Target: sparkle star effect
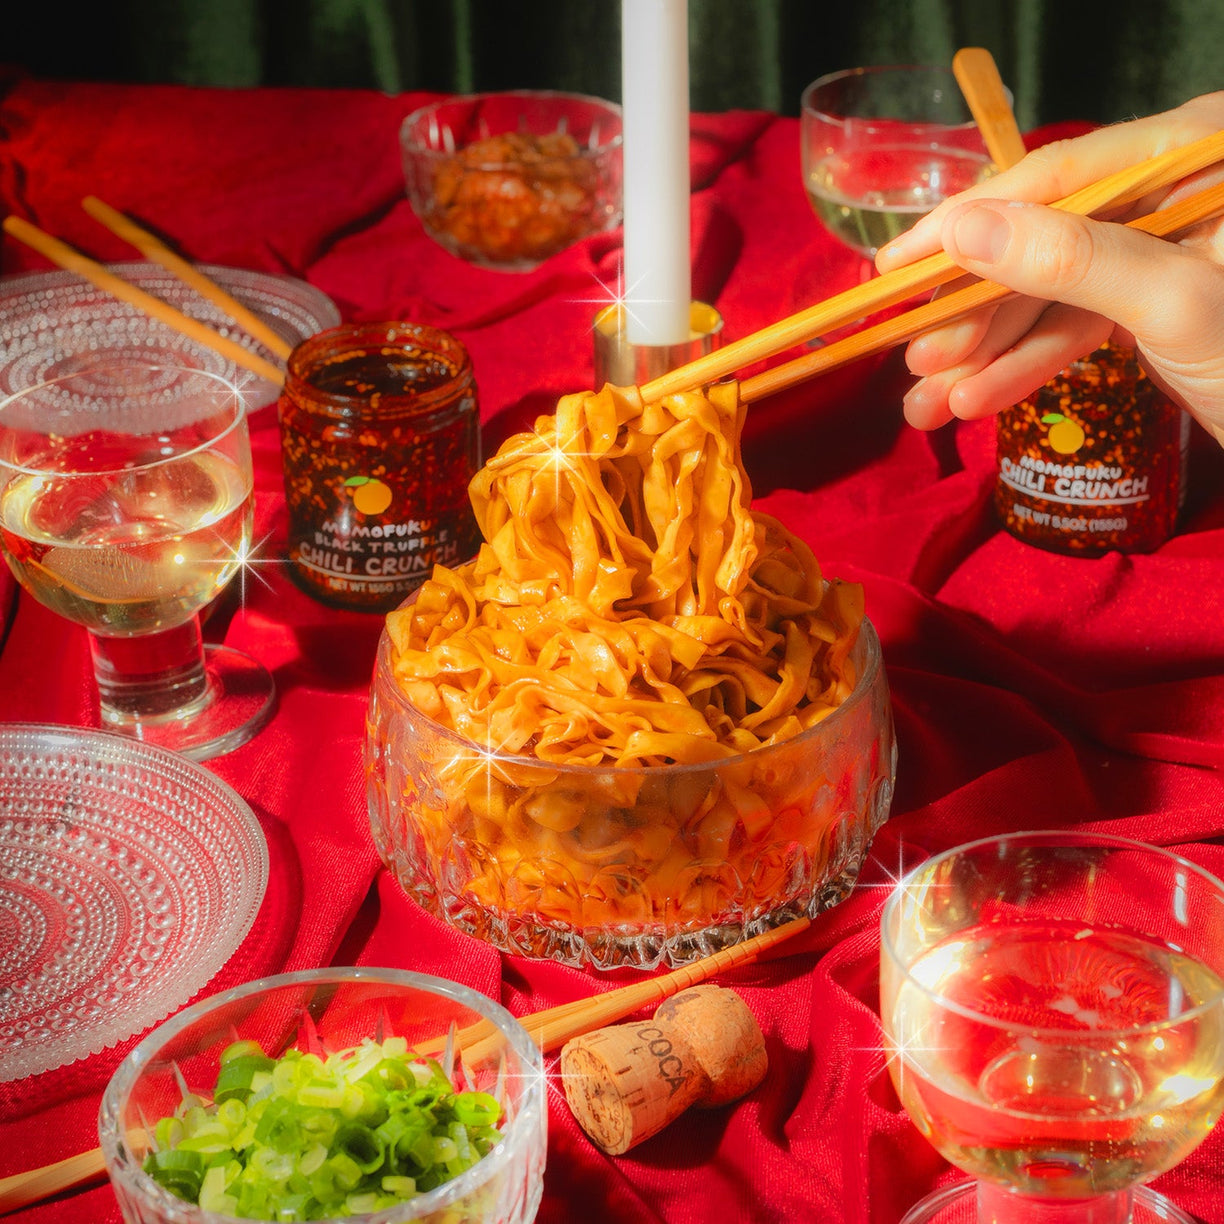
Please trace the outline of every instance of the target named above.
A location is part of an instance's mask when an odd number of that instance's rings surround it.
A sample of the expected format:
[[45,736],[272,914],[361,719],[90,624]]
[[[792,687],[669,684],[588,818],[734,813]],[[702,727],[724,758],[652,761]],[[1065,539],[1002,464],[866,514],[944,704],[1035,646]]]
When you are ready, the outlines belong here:
[[[906,846],[899,841],[895,868],[887,866],[873,854],[870,859],[878,868],[880,879],[875,882],[859,881],[857,886],[866,889],[885,890],[894,913],[899,912],[899,922],[904,929],[922,921],[921,915],[931,909],[932,893],[951,886],[931,879],[927,873],[914,870],[926,855],[913,854],[911,863],[906,863]],[[880,1043],[858,1048],[881,1059],[884,1069],[891,1072],[900,1092],[903,1085],[907,1066],[923,1065],[928,1055],[940,1055],[946,1048],[928,1040],[929,1021],[918,1023],[902,1009],[891,1017],[892,1038],[885,1038],[882,1032]],[[882,993],[880,1003],[882,1009],[893,1007],[897,1000],[884,998]],[[894,969],[899,976],[904,971],[904,965]],[[883,957],[890,957],[890,949],[884,948]]]
[[885,1070],[889,1071],[897,1087],[898,1095],[903,1097],[906,1072],[922,1066],[928,1061],[926,1056],[935,1055],[937,1061],[948,1051],[945,1045],[928,1042],[927,1035],[929,1025],[924,1023],[910,1032],[903,1016],[899,1026],[894,1018],[892,1038],[885,1037],[877,1047],[871,1047],[871,1052],[882,1056]]
[[267,590],[272,591],[272,585],[261,571],[259,567],[285,565],[289,563],[285,558],[261,555],[271,535],[270,531],[257,541],[248,541],[239,549],[235,559],[238,565],[239,600],[242,607],[246,606],[248,587],[248,579],[255,579]]
[[491,725],[485,724],[485,743],[481,745],[473,741],[468,745],[457,749],[443,768],[443,773],[454,773],[468,778],[475,772],[484,778],[486,807],[493,808],[495,799],[494,777],[501,772],[500,768],[506,757],[518,756],[517,752],[505,742],[498,744],[494,742]]
[[631,320],[636,324],[642,321],[635,307],[660,300],[641,297],[636,291],[641,287],[641,278],[627,287],[624,282],[623,259],[618,259],[615,284],[610,285],[596,273],[593,278],[596,286],[592,296],[568,299],[575,304],[584,304],[596,307],[598,312],[606,307],[615,307],[619,309],[625,328]]
[[554,515],[562,504],[563,475],[580,477],[580,461],[598,462],[603,456],[578,447],[580,434],[576,432],[566,438],[550,437],[535,433],[542,446],[541,457],[543,468],[553,471],[553,509]]
[[925,854],[913,855],[913,861],[906,865],[906,845],[901,840],[897,846],[897,859],[895,868],[887,866],[874,854],[869,855],[869,861],[878,867],[881,878],[876,881],[865,881],[860,877],[857,887],[867,890],[885,890],[890,896],[903,891],[909,900],[921,903],[933,888],[943,887],[922,876],[914,876],[914,868],[925,858]]
[[[218,567],[230,573],[221,585],[227,588],[236,581],[240,607],[246,609],[250,582],[256,579],[265,589],[272,591],[272,585],[261,571],[263,567],[288,565],[288,559],[272,555],[263,555],[271,535],[271,531],[255,542],[244,536],[236,546],[224,542],[216,556],[202,561],[205,565]],[[187,564],[187,557],[181,553],[172,557],[176,564]]]

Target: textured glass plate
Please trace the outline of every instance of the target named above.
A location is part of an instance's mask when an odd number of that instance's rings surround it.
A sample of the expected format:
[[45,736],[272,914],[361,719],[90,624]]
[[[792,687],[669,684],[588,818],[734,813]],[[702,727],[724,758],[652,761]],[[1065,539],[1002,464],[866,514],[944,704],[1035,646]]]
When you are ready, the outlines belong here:
[[205,986],[245,937],[262,901],[268,877],[268,847],[252,811],[234,791],[209,772],[178,755],[108,732],[40,725],[0,724],[0,1083],[36,1074],[100,1051],[160,1021]]
[[[224,357],[72,273],[53,271],[0,277],[0,392],[10,393],[60,375],[70,373],[105,356],[169,359],[231,378],[244,388],[252,410],[274,402],[279,391],[274,384],[234,365]],[[200,270],[265,321],[291,345],[340,321],[339,311],[329,297],[302,280],[258,272],[200,264]],[[132,284],[277,365],[285,364],[231,320],[215,305],[156,264],[140,262],[107,265],[110,270]]]

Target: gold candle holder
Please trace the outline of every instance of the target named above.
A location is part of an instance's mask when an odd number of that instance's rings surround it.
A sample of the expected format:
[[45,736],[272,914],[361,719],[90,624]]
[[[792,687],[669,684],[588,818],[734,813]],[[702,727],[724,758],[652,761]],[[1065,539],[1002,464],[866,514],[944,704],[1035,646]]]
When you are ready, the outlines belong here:
[[686,363],[712,351],[720,342],[723,320],[718,311],[707,303],[693,301],[690,307],[690,337],[685,341],[668,345],[648,345],[631,343],[626,336],[624,306],[616,302],[598,311],[593,322],[595,389],[610,383],[615,386],[640,386]]

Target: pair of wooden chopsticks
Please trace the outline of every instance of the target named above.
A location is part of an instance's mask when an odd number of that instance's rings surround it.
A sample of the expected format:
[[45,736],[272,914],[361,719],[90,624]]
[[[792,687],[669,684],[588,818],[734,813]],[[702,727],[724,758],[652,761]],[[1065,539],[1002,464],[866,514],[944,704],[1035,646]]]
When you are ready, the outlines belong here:
[[[809,928],[811,920],[803,916],[657,978],[648,978],[599,994],[522,1017],[520,1022],[543,1053],[553,1053],[571,1039],[622,1019],[643,1008],[656,1005],[687,988],[726,971],[753,963],[766,951]],[[63,1192],[100,1180],[106,1172],[100,1147],[50,1164],[0,1179],[0,1214],[11,1212]],[[499,1040],[491,1023],[483,1020],[455,1034],[465,1062],[475,1066]]]
[[[10,215],[4,219],[3,230],[43,255],[55,265],[85,278],[102,290],[138,309],[279,387],[283,383],[284,371],[254,352],[116,275],[109,269],[20,217]],[[81,206],[95,219],[213,303],[220,310],[273,353],[284,360],[292,347],[272,328],[219,285],[153,235],[95,196],[86,196]]]
[[[639,389],[647,403],[704,386],[851,322],[902,303],[966,274],[945,253],[939,252],[907,266],[879,276],[661,375]],[[989,281],[979,282],[742,381],[741,395],[749,403],[824,372],[908,340],[934,326],[959,317],[1010,294],[1010,290]],[[1117,172],[1051,204],[1067,211],[1087,216],[1128,203],[1224,160],[1224,130]],[[1127,223],[1132,227],[1165,238],[1224,211],[1223,185],[1201,191],[1174,205]]]

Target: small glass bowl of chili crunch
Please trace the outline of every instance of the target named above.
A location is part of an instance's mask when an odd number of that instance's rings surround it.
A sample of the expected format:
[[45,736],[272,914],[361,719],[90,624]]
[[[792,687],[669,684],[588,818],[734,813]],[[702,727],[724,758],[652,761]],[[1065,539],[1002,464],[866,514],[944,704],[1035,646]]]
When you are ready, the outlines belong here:
[[408,199],[428,235],[451,253],[477,266],[506,271],[527,271],[586,237],[617,227],[622,216],[622,118],[617,104],[586,95],[549,91],[514,91],[451,97],[411,112],[400,126],[400,145]]

